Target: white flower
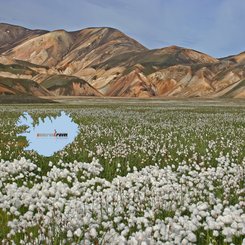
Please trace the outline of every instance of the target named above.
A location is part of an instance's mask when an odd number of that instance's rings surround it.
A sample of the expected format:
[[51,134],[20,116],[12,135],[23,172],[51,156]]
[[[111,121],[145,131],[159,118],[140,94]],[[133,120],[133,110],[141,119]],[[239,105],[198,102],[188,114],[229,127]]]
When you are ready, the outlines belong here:
[[82,233],[81,229],[79,228],[73,233],[78,237],[80,237]]
[[91,228],[90,231],[90,236],[94,238],[97,237],[97,232],[95,228]]
[[207,203],[203,203],[201,204],[197,207],[199,211],[203,211],[208,209],[208,207]]
[[72,231],[70,230],[67,231],[67,236],[68,238],[72,238],[73,236]]
[[194,233],[190,232],[189,232],[187,236],[187,238],[190,242],[195,243],[197,239],[196,240],[196,235]]
[[225,215],[227,216],[223,216],[222,219],[221,219],[224,224],[230,224],[234,221],[233,220],[231,215]]

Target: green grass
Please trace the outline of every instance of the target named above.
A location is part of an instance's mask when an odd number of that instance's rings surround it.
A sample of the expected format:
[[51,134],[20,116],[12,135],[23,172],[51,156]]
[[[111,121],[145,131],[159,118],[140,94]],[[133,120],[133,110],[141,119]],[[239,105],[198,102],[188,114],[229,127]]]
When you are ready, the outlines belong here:
[[[77,105],[52,105],[0,106],[0,159],[11,160],[24,156],[28,159],[38,163],[41,170],[41,174],[45,175],[50,169],[47,163],[51,161],[55,164],[61,159],[65,162],[71,162],[75,160],[83,162],[91,162],[93,157],[89,154],[91,150],[104,168],[100,176],[110,181],[118,175],[125,176],[135,167],[141,169],[149,165],[157,164],[162,167],[174,164],[177,168],[179,163],[184,161],[190,165],[194,162],[204,162],[204,167],[217,165],[217,159],[221,152],[225,155],[229,154],[235,163],[242,163],[245,156],[243,149],[245,136],[245,107],[243,101],[235,106],[220,102],[220,106],[210,106],[204,102],[200,107],[196,102],[180,102],[151,104],[146,102],[140,102],[130,105],[119,102],[105,104],[98,102],[88,101],[83,104]],[[28,111],[35,120],[50,115],[57,115],[62,110],[70,112],[74,120],[81,128],[80,133],[74,142],[65,149],[66,155],[62,156],[59,151],[49,158],[23,151],[24,147],[28,144],[23,137],[15,136],[24,128],[16,128],[15,124],[18,118],[24,111]],[[225,244],[222,237],[214,238],[210,231],[200,230],[196,232],[197,238],[197,244]],[[4,238],[8,231],[7,222],[13,218],[0,209],[0,240]],[[163,220],[167,217],[174,217],[174,212],[170,210],[160,210],[155,215],[155,219]],[[214,195],[223,200],[224,192],[217,181]],[[108,149],[108,156],[96,154],[98,143]],[[238,203],[238,195],[234,192],[229,199],[230,204]],[[58,244],[63,237],[62,232],[58,232],[57,237],[53,237],[53,244]],[[126,144],[128,153],[124,155],[117,150],[124,147],[118,143]],[[166,154],[161,154],[155,150],[158,146],[166,149]],[[216,145],[207,152],[208,145],[211,140],[215,141]],[[242,244],[242,238],[234,238],[234,244]],[[38,227],[32,227],[29,232],[36,234]],[[17,245],[23,234],[19,234],[15,241]],[[137,227],[132,227],[131,234]],[[243,186],[244,182],[239,184]]]

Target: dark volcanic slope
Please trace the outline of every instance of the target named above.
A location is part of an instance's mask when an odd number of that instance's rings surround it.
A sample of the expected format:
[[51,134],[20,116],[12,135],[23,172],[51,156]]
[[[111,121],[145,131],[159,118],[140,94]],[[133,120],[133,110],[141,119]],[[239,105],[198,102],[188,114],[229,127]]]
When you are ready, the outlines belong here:
[[100,93],[89,84],[85,81],[76,77],[71,76],[59,75],[52,75],[49,77],[40,84],[55,95],[70,96],[102,96]]
[[0,77],[0,95],[18,95],[22,94],[38,96],[47,96],[51,95],[48,90],[41,86],[36,82],[32,80],[26,79],[16,79],[12,78]]
[[22,27],[8,24],[4,23],[0,23],[0,54],[11,49],[12,48],[20,44],[25,41],[34,37],[37,36],[47,33],[47,31],[39,30],[32,30]]

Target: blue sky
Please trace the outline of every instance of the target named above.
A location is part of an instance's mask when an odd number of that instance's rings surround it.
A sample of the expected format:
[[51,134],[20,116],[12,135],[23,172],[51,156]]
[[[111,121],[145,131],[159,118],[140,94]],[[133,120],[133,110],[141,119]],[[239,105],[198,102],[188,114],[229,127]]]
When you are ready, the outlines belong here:
[[245,33],[244,29],[245,21],[245,0],[71,0],[67,1],[63,0],[0,0],[0,22],[4,22],[21,25],[29,28],[53,30],[57,29],[76,30],[93,26],[109,26],[119,29],[149,48],[158,48],[173,45],[191,48],[204,52],[216,57],[221,57],[245,51]]

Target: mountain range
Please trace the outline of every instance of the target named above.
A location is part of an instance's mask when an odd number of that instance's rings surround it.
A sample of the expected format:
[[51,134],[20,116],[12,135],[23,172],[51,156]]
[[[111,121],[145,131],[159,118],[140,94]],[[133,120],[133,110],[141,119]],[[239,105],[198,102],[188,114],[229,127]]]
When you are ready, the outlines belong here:
[[182,98],[194,97],[211,98],[245,98],[245,52],[227,57],[221,58],[216,58],[195,50],[174,46],[157,49],[148,49],[138,42],[116,29],[104,27],[100,28],[87,28],[82,30],[70,32],[63,30],[48,31],[44,30],[32,30],[19,26],[2,23],[0,27],[0,95],[29,95],[38,97],[49,96],[99,96],[122,97],[163,97],[171,98],[175,97]]

